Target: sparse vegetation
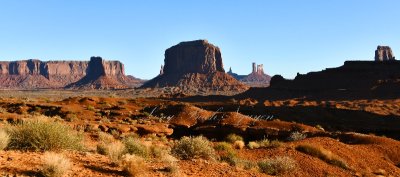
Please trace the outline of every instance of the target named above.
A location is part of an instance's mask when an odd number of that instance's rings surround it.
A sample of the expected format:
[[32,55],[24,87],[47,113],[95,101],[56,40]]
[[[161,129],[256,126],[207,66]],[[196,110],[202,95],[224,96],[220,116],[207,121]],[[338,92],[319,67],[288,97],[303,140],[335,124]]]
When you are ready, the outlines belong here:
[[42,151],[52,150],[50,151],[65,150],[82,150],[83,146],[81,142],[82,140],[82,136],[68,126],[58,122],[54,122],[47,118],[38,118],[40,119],[28,120],[24,121],[21,123],[16,125],[9,128],[8,131],[10,138],[9,148],[12,149]]
[[97,145],[97,152],[100,154],[108,156],[113,163],[117,163],[126,151],[126,149],[123,143],[117,140],[111,135],[106,133],[100,132],[99,133],[99,141]]
[[2,129],[0,129],[0,150],[4,150],[8,145],[10,141],[10,137],[6,131]]
[[44,161],[41,169],[40,172],[43,176],[48,177],[61,177],[66,175],[71,168],[71,163],[69,159],[65,157],[61,154],[59,154],[52,152],[46,152],[44,155],[43,161]]
[[287,156],[280,156],[270,159],[268,159],[258,162],[258,166],[261,172],[271,175],[278,175],[285,174],[292,171],[296,168],[296,161],[293,159]]
[[201,136],[196,136],[198,137],[182,137],[172,148],[172,153],[178,157],[182,159],[189,159],[198,158],[213,159],[215,156],[215,152],[210,141],[208,141],[205,137]]
[[272,141],[268,144],[267,148],[276,148],[280,147],[284,145],[283,142],[282,142],[278,140],[274,140]]
[[315,146],[308,144],[304,144],[296,146],[296,150],[297,150],[304,153],[318,158],[330,164],[340,167],[344,169],[349,169],[348,165],[341,159],[335,155],[330,151],[323,148],[324,147]]
[[297,141],[305,139],[307,136],[303,133],[296,131],[294,132],[292,132],[288,138],[288,141]]
[[125,146],[127,153],[132,154],[145,158],[149,156],[149,148],[148,148],[139,141],[141,140],[131,137],[129,137],[125,139],[124,138],[123,142]]
[[242,141],[238,140],[233,143],[233,147],[236,149],[243,149],[245,145],[246,144]]
[[234,134],[230,134],[226,137],[226,141],[232,143],[236,142],[237,141],[243,141],[243,138],[241,136]]
[[248,146],[249,149],[255,149],[260,148],[260,146],[257,142],[251,141],[250,141],[247,146]]
[[127,154],[122,157],[121,164],[122,167],[127,176],[136,177],[145,175],[147,171],[147,168],[145,160],[141,157],[135,155]]

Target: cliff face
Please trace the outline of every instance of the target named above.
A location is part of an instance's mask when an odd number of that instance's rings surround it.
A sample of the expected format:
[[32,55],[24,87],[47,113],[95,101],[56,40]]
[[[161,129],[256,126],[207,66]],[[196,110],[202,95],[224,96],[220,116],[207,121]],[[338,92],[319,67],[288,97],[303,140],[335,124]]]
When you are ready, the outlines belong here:
[[375,51],[375,61],[382,61],[395,60],[395,57],[390,47],[388,46],[378,46],[376,50]]
[[87,74],[77,82],[67,85],[66,88],[79,89],[118,89],[129,88],[133,86],[138,86],[143,82],[140,80],[138,80],[133,77],[126,76],[124,70],[124,66],[121,62],[117,61],[106,61],[100,57],[91,57],[91,58],[88,64],[87,70]]
[[165,65],[163,69],[163,74],[172,74],[178,72],[182,74],[189,73],[200,73],[205,74],[219,71],[220,72],[225,72],[223,68],[221,53],[219,48],[209,43],[205,40],[196,40],[198,41],[182,42],[170,48],[165,51]]
[[205,91],[212,90],[241,91],[247,89],[247,86],[241,83],[228,74],[226,74],[223,68],[221,53],[219,48],[209,43],[205,40],[198,40],[196,41],[182,42],[170,48],[165,51],[165,64],[162,68],[160,75],[144,84],[143,87],[166,87],[170,86],[182,88],[186,90],[203,90]]
[[[118,61],[105,61],[100,58],[102,62],[98,63],[93,63],[86,61],[48,61],[44,62],[36,59],[6,62],[4,61],[0,62],[0,88],[5,89],[27,89],[50,88],[63,88],[66,86],[76,82],[87,76],[91,78],[96,78],[100,75],[116,76],[121,77],[125,77],[123,64]],[[134,85],[133,83],[140,80],[128,79],[127,84]]]

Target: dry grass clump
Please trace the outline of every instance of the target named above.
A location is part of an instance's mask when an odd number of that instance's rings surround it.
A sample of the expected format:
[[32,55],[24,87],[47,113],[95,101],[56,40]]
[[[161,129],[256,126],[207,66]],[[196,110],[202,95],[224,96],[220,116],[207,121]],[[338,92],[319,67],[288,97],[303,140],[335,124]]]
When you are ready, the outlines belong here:
[[233,150],[232,145],[230,143],[224,142],[218,142],[218,143],[214,145],[214,149],[218,151],[228,151]]
[[161,157],[161,161],[165,164],[166,164],[165,170],[170,173],[174,176],[179,176],[180,172],[180,170],[177,162],[180,161],[171,155],[169,154],[165,154]]
[[248,146],[249,149],[255,149],[260,148],[260,144],[258,144],[258,143],[254,141],[250,141],[247,146]]
[[6,131],[2,129],[0,129],[0,150],[4,150],[8,145],[10,141],[10,137]]
[[275,148],[282,147],[284,145],[283,142],[282,142],[278,140],[274,140],[272,141],[268,144],[269,145],[265,147],[269,148]]
[[288,141],[297,141],[305,139],[307,136],[303,133],[296,131],[294,132],[292,132],[288,138]]
[[172,153],[178,157],[182,159],[189,159],[198,158],[213,159],[215,156],[215,152],[210,141],[205,138],[206,137],[200,136],[196,136],[198,137],[182,137],[172,148]]
[[143,158],[135,155],[127,154],[122,157],[121,163],[120,163],[123,169],[127,176],[135,177],[139,176],[143,176],[145,175],[147,171],[147,167],[146,162]]
[[258,162],[258,166],[261,172],[264,173],[271,175],[280,175],[288,173],[292,171],[296,168],[296,161],[293,159],[287,156],[280,156],[270,159],[268,159]]
[[226,141],[232,143],[236,142],[237,141],[243,141],[243,138],[241,136],[234,134],[230,134],[226,137]]
[[8,131],[10,138],[9,148],[12,149],[42,151],[72,150],[83,150],[82,140],[82,136],[77,132],[68,126],[63,124],[59,122],[55,122],[47,118],[41,118],[39,119],[27,120],[9,128]]
[[[142,144],[139,139],[131,137],[129,137],[125,139],[124,138],[123,142],[125,146],[127,153],[136,155],[145,158],[149,156],[150,154],[149,148]],[[156,153],[157,150],[153,148],[152,151]]]
[[125,144],[120,141],[116,140],[112,135],[106,133],[100,132],[99,133],[99,141],[97,145],[97,151],[99,154],[106,155],[112,162],[116,164],[119,161],[126,151]]
[[237,140],[237,142],[236,140],[233,144],[233,147],[236,149],[243,149],[245,145],[246,144],[242,141]]
[[318,146],[314,146],[309,144],[304,144],[300,145],[297,145],[295,149],[306,154],[316,157],[330,164],[340,167],[344,169],[349,169],[348,165],[341,159],[335,155],[330,151]]
[[52,152],[46,152],[44,155],[44,159],[43,157],[44,162],[40,171],[41,174],[46,177],[61,177],[66,175],[71,168],[72,165],[71,164],[70,160],[62,155],[63,154],[59,154]]

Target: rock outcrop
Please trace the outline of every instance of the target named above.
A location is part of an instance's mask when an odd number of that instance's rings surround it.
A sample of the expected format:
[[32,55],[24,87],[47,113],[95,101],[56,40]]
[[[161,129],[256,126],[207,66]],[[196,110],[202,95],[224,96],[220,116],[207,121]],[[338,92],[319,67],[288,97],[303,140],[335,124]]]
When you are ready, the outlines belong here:
[[229,74],[245,84],[252,87],[265,87],[269,86],[269,83],[272,77],[264,73],[263,64],[257,65],[255,64],[257,63],[253,63],[252,66],[252,73],[251,73],[248,75],[239,75],[235,73],[233,73],[231,69],[229,70],[228,74]]
[[141,81],[134,80],[130,77],[126,77],[124,70],[124,66],[121,62],[117,61],[106,61],[100,57],[91,57],[91,58],[88,64],[87,73],[83,78],[76,82],[68,85],[65,88],[85,89],[119,89],[130,88],[132,84],[139,84]]
[[166,50],[165,53],[164,67],[160,75],[145,83],[143,87],[147,88],[152,87],[179,87],[185,90],[204,91],[216,90],[237,91],[242,91],[247,89],[248,87],[241,83],[231,76],[225,73],[223,66],[220,49],[204,40],[198,40],[196,41],[182,42]]
[[[400,97],[400,60],[389,59],[390,60],[368,61],[346,61],[343,66],[332,68],[328,68],[324,70],[315,72],[310,72],[306,74],[297,74],[294,80],[285,79],[279,75],[274,76],[271,80],[270,88],[262,89],[251,89],[241,95],[241,97],[260,98],[262,102],[269,99],[282,99],[310,97],[336,100],[334,99],[396,99]],[[383,51],[390,52],[391,51],[387,48],[378,47],[378,53],[385,52]],[[387,52],[385,55],[389,56]]]
[[378,46],[376,50],[375,51],[375,61],[386,61],[395,60],[395,57],[390,47],[388,46]]
[[[123,65],[117,61],[104,61],[104,64],[97,65],[95,64],[90,67],[89,68],[90,62],[84,61],[41,61],[37,59],[28,59],[30,60],[13,61],[9,62],[5,61],[0,62],[0,89],[60,89],[77,82],[84,78],[88,77],[92,79],[104,74],[109,75],[114,75],[118,78],[123,78],[124,84],[128,87],[138,86],[142,81],[132,77],[125,76]],[[128,77],[128,79],[124,78]]]

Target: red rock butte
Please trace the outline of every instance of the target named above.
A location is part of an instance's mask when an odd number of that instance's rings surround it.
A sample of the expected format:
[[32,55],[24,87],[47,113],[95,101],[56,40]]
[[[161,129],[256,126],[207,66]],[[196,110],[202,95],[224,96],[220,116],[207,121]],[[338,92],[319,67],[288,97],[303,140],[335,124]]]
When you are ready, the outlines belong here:
[[153,87],[179,87],[186,90],[197,90],[201,89],[206,90],[235,91],[242,91],[247,89],[248,87],[229,75],[225,73],[222,60],[221,53],[219,48],[211,44],[206,40],[195,40],[197,41],[182,42],[170,48],[165,51],[165,65],[160,73],[160,75],[145,83],[142,87],[146,88]]

